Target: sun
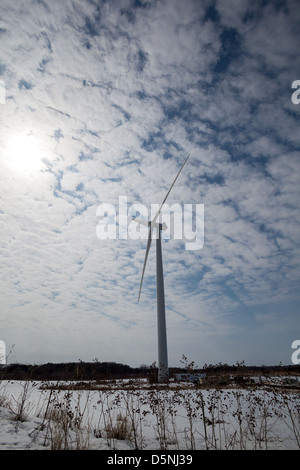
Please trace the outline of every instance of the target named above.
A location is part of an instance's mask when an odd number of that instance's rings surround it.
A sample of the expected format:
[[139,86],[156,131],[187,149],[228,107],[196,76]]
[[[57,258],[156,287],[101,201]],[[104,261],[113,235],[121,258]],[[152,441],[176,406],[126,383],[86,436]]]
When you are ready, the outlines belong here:
[[4,162],[7,167],[16,172],[23,173],[30,173],[38,171],[43,168],[43,152],[40,144],[37,138],[31,133],[22,132],[11,136],[8,140],[4,150]]

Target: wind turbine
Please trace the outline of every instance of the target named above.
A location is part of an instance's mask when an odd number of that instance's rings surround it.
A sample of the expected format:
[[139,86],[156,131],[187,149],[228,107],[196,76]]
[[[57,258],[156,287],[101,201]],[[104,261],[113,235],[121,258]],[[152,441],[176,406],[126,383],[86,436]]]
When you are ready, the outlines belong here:
[[143,268],[138,299],[139,302],[141,293],[145,270],[146,265],[152,240],[152,236],[155,229],[156,231],[156,277],[157,301],[157,321],[158,343],[158,380],[162,382],[167,380],[169,375],[168,361],[167,344],[165,309],[164,281],[163,276],[162,250],[161,247],[161,230],[166,230],[166,224],[158,222],[156,222],[164,205],[171,191],[190,155],[189,154],[176,176],[152,221],[147,221],[135,219],[133,217],[133,220],[149,227],[149,233]]

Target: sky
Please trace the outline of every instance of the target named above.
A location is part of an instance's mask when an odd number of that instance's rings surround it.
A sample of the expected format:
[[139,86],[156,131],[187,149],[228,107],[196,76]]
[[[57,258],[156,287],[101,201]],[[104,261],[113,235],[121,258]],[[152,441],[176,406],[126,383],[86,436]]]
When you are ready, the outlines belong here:
[[292,364],[292,343],[300,338],[299,208],[300,166],[300,98],[295,81],[300,79],[300,4],[298,0],[152,0],[0,0],[0,339],[5,343],[10,362],[35,363],[100,360],[123,363],[135,367],[157,361],[155,243],[149,253],[140,302],[138,296],[147,242],[144,238],[99,238],[99,207],[115,207],[118,224],[120,197],[128,206],[160,204],[186,157],[191,155],[168,198],[168,204],[191,205],[195,225],[197,205],[204,207],[204,242],[201,248],[187,249],[184,239],[162,239],[169,365],[180,366],[183,354],[198,367],[218,363],[256,365]]

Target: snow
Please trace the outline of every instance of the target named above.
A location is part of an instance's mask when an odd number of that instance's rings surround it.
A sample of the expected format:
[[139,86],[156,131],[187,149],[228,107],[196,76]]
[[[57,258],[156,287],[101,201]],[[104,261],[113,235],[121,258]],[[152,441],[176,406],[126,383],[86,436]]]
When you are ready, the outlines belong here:
[[[139,388],[126,388],[126,384],[117,383],[117,388],[72,390],[67,388],[63,390],[49,389],[49,385],[59,385],[52,383],[12,381],[0,383],[0,446],[0,450],[22,449],[35,450],[63,449],[120,450],[132,450],[136,448],[144,450],[182,450],[215,448],[230,449],[279,449],[286,450],[299,449],[299,391],[283,394],[261,388],[247,390],[234,389],[214,390],[201,390],[193,387],[176,390],[175,386],[169,389],[158,389],[149,390],[143,382]],[[201,408],[200,396],[204,399],[205,408]],[[205,414],[205,422],[203,418],[203,410]]]
[[24,422],[15,421],[15,416],[13,412],[3,407],[0,407],[0,421],[1,425],[0,434],[0,450],[34,449],[39,450],[45,449],[42,437],[37,431],[41,427],[42,420],[38,418],[30,418],[28,421]]

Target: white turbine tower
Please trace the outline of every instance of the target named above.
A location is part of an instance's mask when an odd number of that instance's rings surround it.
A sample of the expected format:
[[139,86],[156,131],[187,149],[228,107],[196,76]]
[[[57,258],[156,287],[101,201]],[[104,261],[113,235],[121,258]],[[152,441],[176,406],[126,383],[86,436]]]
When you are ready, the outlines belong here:
[[169,373],[168,363],[167,342],[165,308],[164,283],[163,276],[162,250],[161,249],[161,230],[166,230],[166,225],[158,222],[157,221],[164,204],[178,177],[186,163],[190,155],[187,157],[175,178],[158,210],[152,221],[148,221],[134,219],[137,223],[141,223],[149,226],[149,231],[148,240],[145,257],[142,274],[140,285],[138,300],[140,300],[141,291],[142,287],[145,270],[154,230],[156,230],[156,278],[157,300],[157,321],[158,343],[158,380],[162,382],[168,379]]

